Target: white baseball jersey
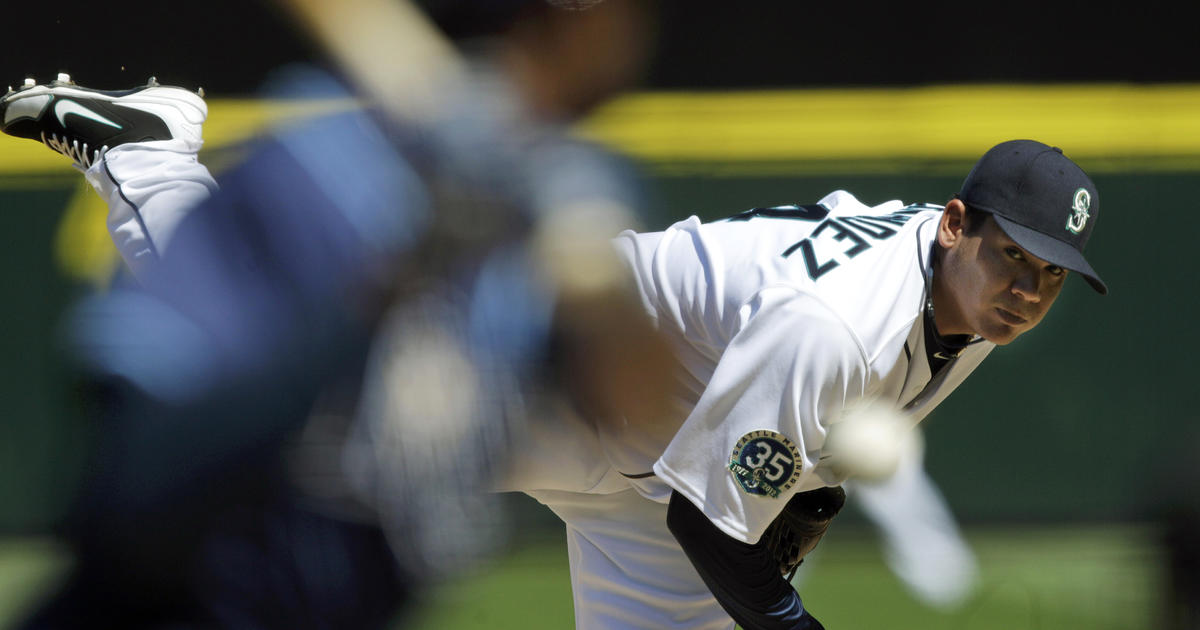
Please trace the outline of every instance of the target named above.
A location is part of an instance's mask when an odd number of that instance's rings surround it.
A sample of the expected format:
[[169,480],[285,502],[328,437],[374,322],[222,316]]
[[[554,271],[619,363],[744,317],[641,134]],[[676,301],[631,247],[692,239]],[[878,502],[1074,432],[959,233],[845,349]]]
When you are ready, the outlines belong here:
[[931,252],[941,207],[892,201],[870,208],[844,191],[836,191],[814,205],[756,209],[722,221],[703,223],[694,216],[657,233],[624,233],[615,240],[619,251],[631,266],[643,304],[678,353],[682,366],[674,417],[657,426],[559,427],[535,437],[537,464],[519,463],[515,489],[603,493],[634,487],[642,496],[663,504],[673,488],[700,507],[718,528],[740,541],[755,543],[794,493],[842,482],[819,461],[827,430],[847,409],[876,400],[902,410],[906,422],[918,423],[968,375],[995,346],[985,341],[971,345],[932,380],[924,348],[923,314]]

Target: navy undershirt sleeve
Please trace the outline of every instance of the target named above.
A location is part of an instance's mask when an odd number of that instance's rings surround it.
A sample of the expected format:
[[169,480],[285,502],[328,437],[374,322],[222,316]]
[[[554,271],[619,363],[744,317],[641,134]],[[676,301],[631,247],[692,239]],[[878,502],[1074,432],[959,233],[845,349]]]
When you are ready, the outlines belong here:
[[730,616],[745,630],[824,630],[822,625],[804,610],[800,597],[780,573],[778,564],[764,543],[747,544],[730,537],[719,529],[687,499],[677,492],[672,492],[667,518],[668,527],[716,599]]

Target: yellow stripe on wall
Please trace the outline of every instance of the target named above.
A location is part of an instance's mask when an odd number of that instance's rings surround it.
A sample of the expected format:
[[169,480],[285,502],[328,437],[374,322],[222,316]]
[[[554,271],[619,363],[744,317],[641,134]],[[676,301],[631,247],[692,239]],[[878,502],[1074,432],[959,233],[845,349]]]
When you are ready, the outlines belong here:
[[[608,144],[664,172],[700,169],[709,172],[738,172],[738,164],[759,172],[812,171],[833,164],[876,171],[909,158],[928,160],[972,160],[995,143],[1012,138],[1034,138],[1060,147],[1087,168],[1200,170],[1200,85],[1102,85],[957,85],[920,87],[728,92],[635,93],[611,102],[581,124],[581,134]],[[218,148],[245,139],[281,119],[347,106],[346,101],[303,103],[213,99],[205,132],[207,148]],[[64,172],[66,160],[33,142],[0,138],[0,173],[42,174]]]
[[938,160],[975,159],[994,143],[1015,138],[1032,138],[1060,146],[1075,159],[1154,158],[1157,163],[1197,163],[1179,159],[1200,157],[1200,85],[1103,85],[1057,86],[974,85],[884,89],[777,91],[721,93],[646,93],[632,95],[610,104],[585,123],[584,132],[590,137],[611,143],[634,156],[653,163],[722,162],[874,161],[915,157]]
[[[1102,85],[1056,86],[977,85],[882,89],[824,90],[715,93],[637,93],[608,105],[585,123],[584,134],[610,143],[649,163],[684,165],[691,163],[730,164],[753,162],[766,171],[821,170],[821,162],[883,162],[914,158],[930,160],[974,160],[993,144],[1016,138],[1031,138],[1058,145],[1087,168],[1200,170],[1200,85]],[[786,164],[803,163],[792,169]]]

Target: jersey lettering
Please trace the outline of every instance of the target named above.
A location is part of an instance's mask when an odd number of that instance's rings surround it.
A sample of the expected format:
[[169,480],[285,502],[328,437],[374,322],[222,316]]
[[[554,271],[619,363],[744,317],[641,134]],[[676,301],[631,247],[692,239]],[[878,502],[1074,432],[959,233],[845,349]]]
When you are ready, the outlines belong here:
[[874,217],[847,217],[840,220],[843,223],[851,225],[871,237],[878,240],[882,240],[894,235],[895,230],[879,222],[873,221]]
[[754,208],[729,217],[727,221],[748,221],[754,218],[784,219],[820,222],[807,237],[788,247],[781,255],[786,258],[799,250],[809,276],[814,281],[842,264],[833,255],[822,261],[817,254],[817,244],[823,239],[848,244],[835,255],[853,258],[869,249],[877,242],[888,239],[898,233],[894,226],[903,226],[917,213],[928,210],[942,209],[941,206],[921,203],[910,205],[892,214],[877,216],[857,216],[828,218],[831,209],[819,204],[807,205],[789,205],[770,207]]
[[835,217],[826,219],[812,231],[808,237],[787,248],[781,255],[786,258],[800,250],[809,277],[814,281],[842,264],[832,256],[823,261],[818,258],[817,245],[823,237],[838,242],[849,241],[850,247],[842,249],[837,253],[847,258],[853,258],[867,250],[877,242],[885,240],[895,235],[897,231],[892,226],[903,226],[916,214],[929,208],[924,203],[904,208],[890,215],[872,216]]
[[786,258],[798,247],[802,250],[803,258],[810,278],[815,280],[838,266],[838,263],[834,260],[830,260],[823,263],[818,263],[812,242],[808,239],[804,239],[784,252],[783,256]]

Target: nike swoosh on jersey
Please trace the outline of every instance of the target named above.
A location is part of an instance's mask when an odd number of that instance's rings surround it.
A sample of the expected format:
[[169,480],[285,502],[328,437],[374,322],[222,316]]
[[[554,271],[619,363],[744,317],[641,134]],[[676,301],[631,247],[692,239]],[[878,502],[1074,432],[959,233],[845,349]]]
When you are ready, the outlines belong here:
[[66,129],[65,117],[68,115],[76,115],[103,124],[111,126],[120,130],[122,126],[89,109],[81,104],[72,100],[64,99],[56,102],[54,109],[56,117],[62,126]]

